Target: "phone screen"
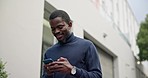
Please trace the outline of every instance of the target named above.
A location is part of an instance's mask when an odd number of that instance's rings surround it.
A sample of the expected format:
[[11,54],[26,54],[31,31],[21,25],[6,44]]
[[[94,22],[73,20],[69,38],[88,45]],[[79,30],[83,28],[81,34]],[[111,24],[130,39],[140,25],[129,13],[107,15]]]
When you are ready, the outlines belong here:
[[52,62],[54,61],[50,58],[43,60],[44,64],[47,64]]

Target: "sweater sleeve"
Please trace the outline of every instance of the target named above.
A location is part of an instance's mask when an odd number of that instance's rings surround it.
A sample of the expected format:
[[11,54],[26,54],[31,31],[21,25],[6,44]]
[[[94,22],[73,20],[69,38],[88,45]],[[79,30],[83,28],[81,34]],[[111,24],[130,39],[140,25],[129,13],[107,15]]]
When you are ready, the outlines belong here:
[[85,70],[81,68],[76,68],[76,74],[74,76],[78,78],[102,78],[102,74],[101,67],[98,54],[96,48],[92,42],[88,49],[86,53],[86,64],[87,70]]
[[43,73],[42,78],[54,78],[54,75],[49,76],[45,73],[47,72]]

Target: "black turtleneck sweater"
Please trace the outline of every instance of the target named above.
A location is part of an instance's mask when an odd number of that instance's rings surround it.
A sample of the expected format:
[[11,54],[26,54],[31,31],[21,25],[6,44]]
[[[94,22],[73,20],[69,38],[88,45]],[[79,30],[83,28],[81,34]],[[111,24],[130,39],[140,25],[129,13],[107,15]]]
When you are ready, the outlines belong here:
[[74,75],[61,73],[59,72],[55,72],[52,76],[48,77],[45,71],[43,74],[43,78],[102,78],[102,73],[97,51],[93,43],[87,40],[79,38],[73,35],[73,32],[66,40],[66,42],[62,43],[59,42],[54,45],[47,50],[44,56],[44,59],[51,58],[56,61],[58,58],[63,57],[68,59],[71,65],[76,66],[76,74]]

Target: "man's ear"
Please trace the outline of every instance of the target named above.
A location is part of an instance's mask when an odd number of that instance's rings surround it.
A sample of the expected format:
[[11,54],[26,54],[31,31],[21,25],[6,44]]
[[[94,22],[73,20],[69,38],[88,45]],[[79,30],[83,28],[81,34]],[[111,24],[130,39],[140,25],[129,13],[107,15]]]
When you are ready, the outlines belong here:
[[69,21],[69,25],[68,23],[69,27],[72,27],[72,21]]

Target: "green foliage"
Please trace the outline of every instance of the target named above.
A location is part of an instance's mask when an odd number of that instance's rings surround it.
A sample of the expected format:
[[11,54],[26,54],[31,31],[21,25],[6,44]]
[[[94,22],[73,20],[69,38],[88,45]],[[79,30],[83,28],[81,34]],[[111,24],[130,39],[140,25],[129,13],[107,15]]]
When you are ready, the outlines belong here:
[[5,64],[7,63],[3,63],[1,59],[0,60],[0,78],[7,78],[8,76],[7,72],[3,69],[5,69]]
[[140,59],[138,60],[143,61],[144,61],[148,60],[148,13],[145,19],[145,21],[140,24],[140,30],[137,37],[137,44],[139,48],[140,51],[138,55]]

